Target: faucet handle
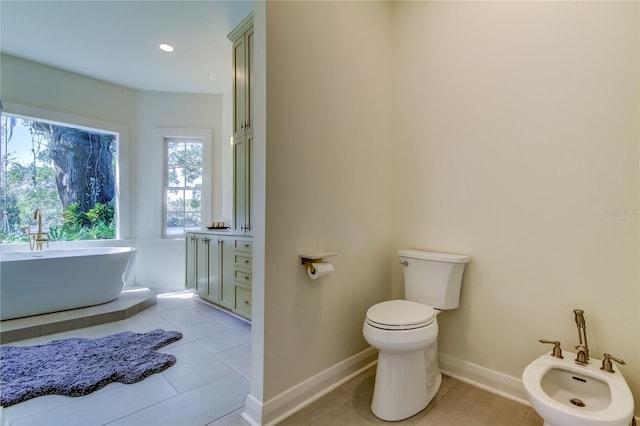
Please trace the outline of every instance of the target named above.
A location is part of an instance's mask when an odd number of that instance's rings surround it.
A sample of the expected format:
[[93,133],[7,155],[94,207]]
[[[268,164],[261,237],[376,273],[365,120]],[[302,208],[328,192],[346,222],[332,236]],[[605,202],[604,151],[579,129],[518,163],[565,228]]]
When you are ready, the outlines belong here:
[[626,365],[626,362],[624,360],[613,357],[612,355],[608,353],[604,353],[604,358],[602,364],[601,370],[611,373],[616,373],[613,369],[612,360],[622,365]]
[[552,350],[551,356],[557,357],[563,359],[562,352],[560,345],[561,345],[561,342],[556,340],[554,341],[543,339],[539,339],[540,344],[541,343],[548,344],[554,344],[554,348]]

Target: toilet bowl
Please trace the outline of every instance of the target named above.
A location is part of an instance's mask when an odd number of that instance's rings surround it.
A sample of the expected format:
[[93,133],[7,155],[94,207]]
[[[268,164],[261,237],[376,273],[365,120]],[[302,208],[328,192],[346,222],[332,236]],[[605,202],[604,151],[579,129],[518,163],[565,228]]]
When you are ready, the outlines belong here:
[[442,376],[438,366],[437,349],[438,326],[436,316],[441,310],[458,308],[464,266],[469,260],[469,256],[413,250],[399,250],[398,254],[403,266],[405,300],[393,300],[379,303],[369,308],[363,326],[363,334],[367,342],[379,351],[374,391],[371,407],[373,414],[383,420],[396,421],[408,418],[423,410],[436,395],[442,382]]
[[[441,375],[437,365],[437,356],[427,356],[437,354],[436,346],[438,331],[435,310],[430,306],[403,300],[393,300],[380,303],[369,308],[363,330],[363,334],[367,342],[379,351],[374,393],[371,408],[376,417],[389,421],[401,420],[412,416],[425,408],[438,391],[441,381]],[[427,366],[428,362],[436,365]]]

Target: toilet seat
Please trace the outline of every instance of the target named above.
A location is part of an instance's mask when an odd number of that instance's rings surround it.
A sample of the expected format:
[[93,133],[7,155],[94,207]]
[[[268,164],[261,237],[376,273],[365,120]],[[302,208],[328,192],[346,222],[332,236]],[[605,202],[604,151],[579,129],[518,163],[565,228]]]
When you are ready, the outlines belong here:
[[420,328],[427,326],[434,322],[435,318],[435,311],[433,307],[418,303],[405,300],[393,300],[379,303],[369,308],[366,315],[366,322],[373,327],[385,330],[408,330]]

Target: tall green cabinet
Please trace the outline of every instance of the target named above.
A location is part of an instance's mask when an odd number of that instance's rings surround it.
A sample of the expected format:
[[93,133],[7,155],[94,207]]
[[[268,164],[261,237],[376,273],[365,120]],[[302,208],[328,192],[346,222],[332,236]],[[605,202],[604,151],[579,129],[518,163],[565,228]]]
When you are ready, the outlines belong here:
[[253,49],[254,43],[253,14],[251,14],[227,36],[233,44],[233,102],[234,106],[233,119],[234,205],[234,231],[246,235],[251,235],[252,226],[252,187],[251,189],[253,166],[252,158],[253,152],[253,74]]

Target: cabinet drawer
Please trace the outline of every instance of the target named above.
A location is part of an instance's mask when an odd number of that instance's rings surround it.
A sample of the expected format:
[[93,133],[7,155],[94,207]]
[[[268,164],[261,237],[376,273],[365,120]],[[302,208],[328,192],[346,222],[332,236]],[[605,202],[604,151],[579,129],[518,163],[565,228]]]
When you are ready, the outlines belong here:
[[242,287],[236,286],[235,289],[235,311],[240,314],[248,318],[251,318],[252,292],[251,290]]
[[248,285],[252,285],[252,273],[247,271],[238,269],[234,269],[234,280],[241,283]]
[[250,240],[237,240],[239,239],[235,240],[235,245],[234,247],[236,251],[240,252],[251,253],[252,251],[252,241]]
[[252,266],[252,258],[250,255],[242,254],[234,254],[234,266],[242,268],[245,268],[250,270]]

